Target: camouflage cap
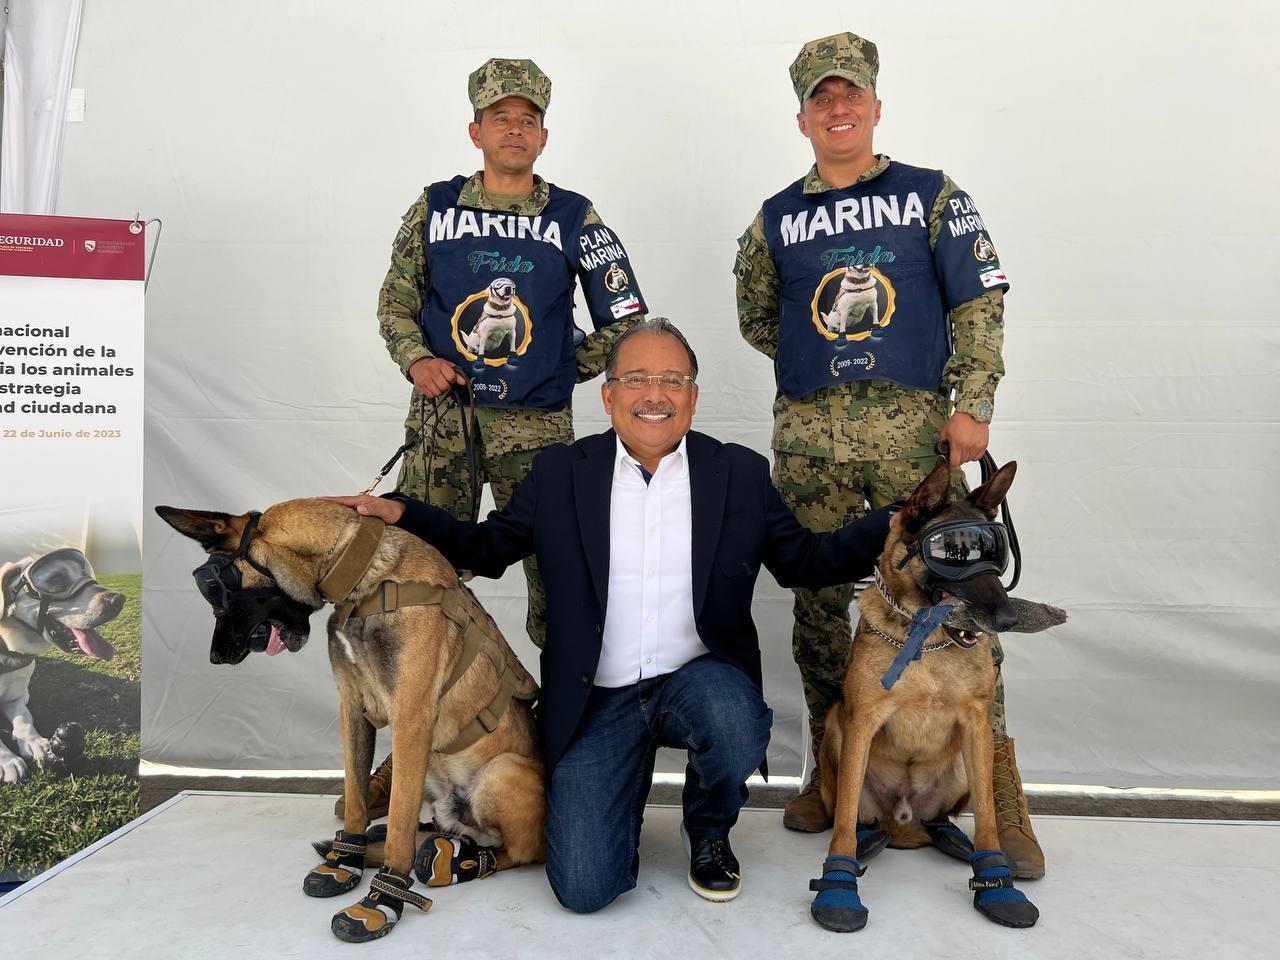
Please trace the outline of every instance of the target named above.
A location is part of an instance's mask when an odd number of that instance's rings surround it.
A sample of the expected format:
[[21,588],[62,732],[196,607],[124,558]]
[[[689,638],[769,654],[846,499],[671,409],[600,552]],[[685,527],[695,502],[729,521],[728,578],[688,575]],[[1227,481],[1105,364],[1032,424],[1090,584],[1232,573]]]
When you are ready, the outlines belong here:
[[531,59],[516,59],[490,58],[469,76],[468,89],[469,98],[474,110],[481,110],[508,96],[519,96],[529,101],[543,113],[548,109],[551,93],[551,81]]
[[802,103],[810,96],[820,81],[831,76],[841,77],[861,87],[874,86],[879,68],[878,50],[875,44],[850,32],[845,32],[806,43],[790,66],[790,75],[796,94]]

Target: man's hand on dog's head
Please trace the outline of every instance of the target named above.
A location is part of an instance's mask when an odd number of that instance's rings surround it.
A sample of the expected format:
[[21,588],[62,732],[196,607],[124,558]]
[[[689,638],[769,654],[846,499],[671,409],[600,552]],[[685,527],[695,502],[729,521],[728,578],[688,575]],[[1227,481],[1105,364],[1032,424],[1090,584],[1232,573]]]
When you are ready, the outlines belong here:
[[978,461],[986,451],[989,441],[989,425],[975,420],[969,414],[957,411],[950,418],[941,432],[941,439],[949,445],[949,464],[954,469],[964,463]]
[[366,516],[374,516],[390,524],[396,524],[404,514],[405,506],[403,502],[365,494],[351,496],[321,497],[321,499],[355,509],[357,513]]
[[467,383],[466,377],[450,362],[441,358],[423,358],[413,362],[408,371],[411,379],[419,391],[429,398],[436,398],[446,393],[456,385],[463,386]]

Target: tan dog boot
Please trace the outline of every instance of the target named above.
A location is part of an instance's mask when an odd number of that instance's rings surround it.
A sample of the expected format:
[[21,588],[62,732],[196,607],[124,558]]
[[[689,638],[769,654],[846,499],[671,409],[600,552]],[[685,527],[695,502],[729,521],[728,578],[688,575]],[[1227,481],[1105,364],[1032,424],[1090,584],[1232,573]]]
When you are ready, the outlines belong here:
[[1001,848],[1012,863],[1012,873],[1015,878],[1038,879],[1045,875],[1045,862],[1044,855],[1032,828],[1028,806],[1016,764],[1013,738],[998,732],[994,735],[993,789],[997,815],[997,827]]
[[824,721],[816,721],[810,718],[810,726],[814,764],[809,781],[795,798],[787,804],[784,810],[783,821],[785,827],[792,830],[811,833],[821,832],[831,828],[834,822],[833,817],[828,814],[822,800],[820,791],[821,779],[821,769],[818,763],[820,748],[824,734]]
[[[366,793],[369,820],[375,820],[387,816],[391,792],[392,770],[392,755],[388,754],[384,760],[372,775]],[[345,817],[345,798],[339,797],[335,804],[334,813],[339,818]]]

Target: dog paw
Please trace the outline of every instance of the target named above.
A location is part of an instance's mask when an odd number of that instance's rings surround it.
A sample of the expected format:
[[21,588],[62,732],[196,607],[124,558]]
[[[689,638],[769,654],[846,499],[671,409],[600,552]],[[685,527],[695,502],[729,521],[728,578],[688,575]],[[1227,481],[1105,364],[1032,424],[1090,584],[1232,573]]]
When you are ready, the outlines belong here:
[[305,895],[317,898],[329,898],[349,891],[359,884],[363,874],[362,868],[333,864],[326,861],[309,872],[304,879],[303,890]]
[[975,877],[969,881],[970,889],[974,891],[974,906],[976,910],[992,921],[1001,925],[1016,928],[1026,928],[1036,925],[1040,911],[1014,886],[1010,862],[1003,852],[998,850],[974,851],[970,860]]
[[331,921],[331,932],[339,939],[345,942],[356,943],[367,942],[388,935],[400,917],[391,911],[368,905],[361,901],[335,914]]
[[968,863],[975,851],[972,842],[964,832],[946,816],[930,821],[921,821],[922,826],[928,834],[934,846],[942,853]]
[[340,831],[330,845],[324,861],[308,873],[303,882],[303,893],[310,897],[325,898],[336,896],[351,890],[360,883],[364,871],[366,843],[363,835],[351,835]]
[[28,771],[26,763],[17,756],[10,755],[0,759],[0,783],[16,783],[26,778]]
[[42,769],[49,765],[54,756],[49,739],[42,737],[37,737],[29,740],[16,740],[15,746],[19,755],[35,764],[38,768]]
[[852,932],[862,929],[867,923],[869,912],[859,897],[857,879],[866,869],[854,858],[843,856],[828,856],[824,862],[822,879],[810,880],[809,889],[818,893],[811,905],[811,915],[817,923],[826,929],[836,932]]
[[331,920],[331,931],[337,938],[346,942],[366,942],[388,935],[400,919],[405,905],[410,904],[425,912],[431,907],[433,901],[412,890],[412,878],[384,866],[371,881],[369,892],[361,901],[336,913]]
[[447,886],[489,876],[496,870],[496,858],[492,849],[480,846],[470,837],[441,833],[431,833],[419,846],[414,864],[415,873],[420,881],[431,887]]

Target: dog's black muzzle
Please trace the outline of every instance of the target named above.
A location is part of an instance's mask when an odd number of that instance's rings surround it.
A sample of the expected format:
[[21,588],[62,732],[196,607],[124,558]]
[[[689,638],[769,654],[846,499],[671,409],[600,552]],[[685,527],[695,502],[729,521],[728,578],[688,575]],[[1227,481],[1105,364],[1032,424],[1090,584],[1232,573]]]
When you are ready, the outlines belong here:
[[273,626],[279,631],[286,648],[294,652],[304,644],[309,636],[311,608],[289,597],[277,587],[238,590],[231,594],[227,611],[217,617],[210,650],[210,663],[237,665],[252,652],[266,652]]
[[[216,553],[191,573],[201,594],[211,606],[216,618],[210,653],[210,663],[238,664],[251,652],[266,652],[273,628],[279,631],[284,647],[292,651],[299,650],[309,637],[311,608],[285,594],[275,582],[271,572],[248,556],[248,549],[261,514],[252,513],[236,549],[229,553]],[[236,561],[241,558],[270,581],[272,586],[248,589],[243,587],[241,573]]]

